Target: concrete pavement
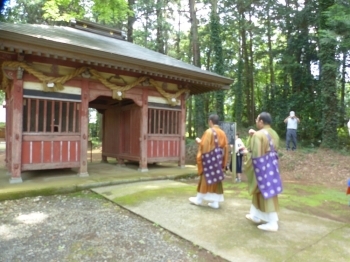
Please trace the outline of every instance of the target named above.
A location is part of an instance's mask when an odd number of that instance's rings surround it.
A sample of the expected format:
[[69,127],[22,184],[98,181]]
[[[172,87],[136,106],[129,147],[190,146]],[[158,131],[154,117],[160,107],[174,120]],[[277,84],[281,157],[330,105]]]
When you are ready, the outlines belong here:
[[246,219],[245,215],[250,207],[251,201],[244,199],[225,197],[225,202],[217,209],[213,209],[207,206],[197,206],[189,204],[188,198],[195,195],[196,187],[181,182],[165,181],[152,181],[96,188],[92,190],[131,211],[176,234],[196,244],[229,261],[257,262],[286,261],[323,261],[327,262],[334,261],[348,261],[350,257],[350,251],[348,244],[350,237],[350,225],[286,209],[282,209],[279,213],[280,220],[278,232],[265,232],[257,229],[256,225]]

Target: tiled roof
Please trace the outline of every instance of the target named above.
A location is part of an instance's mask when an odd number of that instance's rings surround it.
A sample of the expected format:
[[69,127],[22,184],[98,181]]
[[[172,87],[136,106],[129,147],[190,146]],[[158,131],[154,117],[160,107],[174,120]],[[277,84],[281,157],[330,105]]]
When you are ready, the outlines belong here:
[[[105,66],[119,67],[127,70],[134,69],[141,73],[154,72],[162,76],[166,75],[173,76],[179,80],[193,83],[198,86],[204,85],[208,85],[204,91],[208,91],[210,85],[212,90],[224,88],[231,84],[234,80],[199,68],[193,65],[189,64],[168,56],[129,42],[69,27],[63,26],[56,26],[25,24],[12,24],[0,22],[0,48],[7,48],[12,44],[14,49],[27,48],[31,51],[47,53],[53,55],[66,56],[70,59],[74,54],[74,58],[78,61],[87,61]],[[193,93],[202,93],[201,89]]]

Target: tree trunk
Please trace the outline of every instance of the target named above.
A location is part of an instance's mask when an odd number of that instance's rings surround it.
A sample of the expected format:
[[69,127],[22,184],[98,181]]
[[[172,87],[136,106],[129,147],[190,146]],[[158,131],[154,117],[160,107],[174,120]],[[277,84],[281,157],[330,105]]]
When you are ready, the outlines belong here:
[[[221,34],[221,29],[220,20],[217,11],[217,0],[211,0],[212,6],[210,24],[210,31],[211,41],[213,46],[214,56],[214,72],[220,75],[224,75],[224,63],[222,47]],[[215,108],[220,120],[225,121],[224,108],[225,95],[223,90],[215,91]]]
[[[132,14],[128,16],[127,27],[127,41],[133,43],[133,25],[136,20],[135,15],[133,12]],[[130,10],[133,11],[133,5],[135,4],[135,0],[128,0],[128,5]]]
[[190,13],[191,29],[191,38],[190,36],[192,49],[193,57],[193,65],[199,67],[201,66],[200,57],[200,52],[198,36],[198,25],[197,21],[195,4],[195,0],[189,0]]
[[162,9],[163,5],[163,1],[161,0],[157,0],[156,7],[157,24],[156,29],[156,36],[157,36],[156,40],[157,48],[157,52],[164,54],[165,54],[164,38],[163,35],[164,34],[163,29],[163,11]]
[[[328,41],[320,41],[320,55],[319,55],[321,67],[321,80],[320,82],[322,90],[323,104],[324,104],[323,111],[323,131],[322,136],[323,140],[321,146],[329,148],[334,148],[337,144],[337,126],[338,119],[337,115],[338,101],[336,91],[337,91],[336,84],[336,76],[337,68],[335,59],[336,43],[334,40],[329,39]],[[325,30],[330,29],[327,23],[327,18],[324,13],[328,8],[334,4],[334,0],[321,0],[320,3],[320,30]]]
[[340,109],[339,126],[342,127],[343,127],[346,122],[347,122],[345,118],[345,90],[347,73],[346,72],[346,67],[347,53],[345,50],[343,53],[342,67],[341,78],[341,85]]
[[[245,27],[243,22],[243,26],[241,29],[241,37],[242,41],[241,46],[242,51],[243,71],[242,75],[243,83],[243,88],[245,95],[246,103],[246,108],[247,118],[248,122],[250,122],[251,116],[250,112],[251,98],[250,90],[249,85],[249,66],[248,51],[249,49],[247,44],[246,31]],[[243,11],[242,16],[243,21],[245,21],[244,15]]]
[[[270,10],[268,10],[267,13],[267,29],[268,47],[269,63],[270,81],[270,85],[268,86],[274,87],[275,85],[275,79],[273,62],[272,43],[271,37],[272,35],[271,28],[271,24],[270,20],[271,20],[270,14]],[[265,90],[268,92],[269,92],[269,90]],[[269,7],[270,9],[270,6]]]
[[[200,51],[198,37],[198,26],[197,21],[195,4],[195,0],[189,0],[190,13],[191,29],[191,37],[190,37],[193,55],[193,64],[198,67],[201,67],[200,56]],[[194,118],[196,136],[201,137],[205,130],[207,122],[206,121],[207,117],[205,114],[204,106],[203,95],[195,95],[194,100],[195,120]]]
[[248,84],[250,91],[250,103],[249,107],[250,107],[249,111],[250,111],[249,117],[249,121],[251,124],[255,123],[255,110],[256,112],[255,103],[255,93],[254,74],[254,60],[253,41],[253,35],[252,30],[253,24],[251,20],[251,13],[249,16],[249,25],[250,23],[249,30],[249,39],[250,37],[249,46],[249,53],[250,57],[247,60],[249,66],[249,70],[248,73],[249,77],[248,80],[249,80]]

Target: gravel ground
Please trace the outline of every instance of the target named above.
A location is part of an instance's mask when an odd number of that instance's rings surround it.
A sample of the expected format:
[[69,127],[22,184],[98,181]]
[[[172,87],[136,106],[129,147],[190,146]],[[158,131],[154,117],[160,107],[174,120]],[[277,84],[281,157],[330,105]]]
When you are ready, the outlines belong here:
[[192,261],[211,261],[220,262],[227,261],[206,251],[144,219],[88,191],[67,195],[43,196],[0,202],[0,262],[23,261],[27,262],[72,261],[114,261],[132,262],[161,261],[171,262]]

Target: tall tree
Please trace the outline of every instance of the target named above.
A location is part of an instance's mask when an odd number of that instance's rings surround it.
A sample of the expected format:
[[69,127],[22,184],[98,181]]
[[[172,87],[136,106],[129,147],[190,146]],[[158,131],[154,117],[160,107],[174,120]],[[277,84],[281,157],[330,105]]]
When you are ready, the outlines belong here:
[[327,22],[327,16],[325,12],[332,6],[334,5],[334,0],[320,0],[320,23],[319,28],[321,37],[320,46],[320,64],[321,80],[320,84],[322,89],[322,96],[324,105],[323,110],[323,128],[322,139],[323,137],[322,145],[325,147],[334,147],[337,143],[337,123],[338,119],[337,114],[338,110],[337,87],[336,83],[337,67],[336,60],[335,62],[336,41],[323,35],[323,30],[332,30],[331,26]]
[[133,32],[134,24],[136,20],[134,9],[135,0],[128,0],[128,7],[131,12],[130,12],[128,16],[127,27],[127,41],[133,43]]
[[[195,0],[189,0],[190,15],[191,27],[191,32],[190,30],[191,37],[190,37],[192,49],[193,63],[196,67],[201,67],[200,53],[200,49],[198,35],[198,22],[196,13],[196,9]],[[206,122],[207,116],[205,115],[204,102],[203,95],[196,95],[194,99],[195,122],[195,131],[197,136],[201,136],[206,128]]]
[[339,57],[340,70],[340,101],[339,122],[339,126],[342,127],[346,124],[347,120],[346,115],[346,105],[345,101],[346,95],[346,84],[349,77],[348,72],[349,65],[348,60],[350,53],[350,25],[349,21],[350,11],[350,1],[345,1],[337,0],[334,5],[329,8],[325,13],[327,17],[327,23],[332,30],[328,30],[324,31],[325,35],[329,38],[337,42],[337,57]]
[[156,15],[157,19],[156,32],[156,36],[157,34],[156,40],[157,52],[165,54],[165,48],[164,27],[164,23],[163,4],[163,0],[157,0],[156,3]]
[[[211,0],[211,5],[210,26],[210,30],[211,42],[213,47],[214,57],[213,61],[214,65],[213,64],[214,71],[220,75],[224,75],[224,61],[222,48],[221,31],[220,19],[218,13],[217,0]],[[215,108],[220,120],[224,121],[225,119],[224,108],[225,94],[223,90],[215,91]]]

